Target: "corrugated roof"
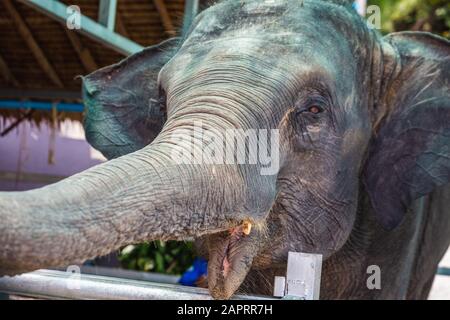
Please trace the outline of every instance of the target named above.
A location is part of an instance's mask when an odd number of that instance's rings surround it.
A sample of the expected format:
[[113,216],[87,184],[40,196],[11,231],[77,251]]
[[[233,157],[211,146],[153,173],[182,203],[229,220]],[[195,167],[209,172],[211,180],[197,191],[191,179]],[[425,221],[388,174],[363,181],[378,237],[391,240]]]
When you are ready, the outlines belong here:
[[[18,1],[10,1],[16,10],[22,18],[62,83],[62,88],[55,84],[41,67],[17,28],[5,5],[4,1],[0,1],[0,54],[16,81],[7,81],[0,73],[0,91],[4,93],[8,88],[24,90],[51,90],[74,91],[79,92],[81,81],[76,76],[89,73],[74,48],[68,36],[66,27],[62,24]],[[169,33],[165,30],[158,10],[152,0],[136,0],[130,1],[120,0],[118,4],[116,20],[116,32],[134,41],[143,46],[150,46],[156,44],[169,37]],[[89,38],[77,33],[82,44],[90,53],[96,65],[102,67],[115,63],[125,56],[120,54]],[[181,29],[184,12],[184,0],[165,0],[164,2],[173,25],[177,30]],[[97,21],[99,1],[85,0],[65,0],[64,3],[79,6],[83,14]],[[0,109],[0,115],[6,117],[20,115],[19,111],[6,111]],[[32,116],[37,122],[52,113],[36,112]],[[79,119],[81,115],[74,115],[74,118]],[[74,99],[64,99],[69,102]]]

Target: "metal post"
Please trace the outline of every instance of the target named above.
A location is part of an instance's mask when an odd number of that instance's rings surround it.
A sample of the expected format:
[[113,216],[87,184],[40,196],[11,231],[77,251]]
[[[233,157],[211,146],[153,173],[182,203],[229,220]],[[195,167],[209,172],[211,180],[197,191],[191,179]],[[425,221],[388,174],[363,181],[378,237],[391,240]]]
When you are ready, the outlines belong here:
[[301,297],[306,300],[319,300],[322,260],[322,255],[318,254],[312,254],[289,252],[288,259],[286,289],[288,296],[294,296]]
[[98,22],[104,26],[111,31],[114,31],[115,25],[117,6],[117,0],[100,0],[99,7]]
[[273,294],[275,297],[282,298],[285,296],[286,292],[285,293],[286,287],[286,277],[279,276],[275,276],[274,287],[274,292]]
[[321,270],[322,266],[322,255],[318,254],[309,254],[305,253],[289,252],[288,255],[288,264],[286,277],[275,277],[274,290],[274,297],[282,297],[283,299],[302,300],[318,300],[320,295]]
[[[112,49],[125,55],[129,55],[140,51],[144,48],[140,45],[116,33],[97,22],[84,15],[80,11],[79,22],[79,28],[74,29],[95,41],[99,42]],[[65,24],[70,15],[69,7],[60,1],[52,0],[18,0],[22,3],[39,11],[53,19]]]
[[183,22],[182,35],[184,36],[188,32],[191,25],[193,21],[197,15],[199,10],[199,0],[186,0],[185,2],[185,6]]
[[4,100],[0,99],[0,109],[33,109],[51,111],[55,105],[57,111],[74,112],[84,112],[84,105],[80,103],[58,103],[54,104],[53,102],[35,101],[30,101],[8,100]]

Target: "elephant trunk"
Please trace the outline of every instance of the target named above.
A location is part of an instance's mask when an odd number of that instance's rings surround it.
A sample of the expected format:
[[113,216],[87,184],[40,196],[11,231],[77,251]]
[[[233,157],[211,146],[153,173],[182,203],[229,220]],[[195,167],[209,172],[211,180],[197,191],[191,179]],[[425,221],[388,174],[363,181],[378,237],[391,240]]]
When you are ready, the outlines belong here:
[[160,140],[139,151],[107,162],[55,184],[39,189],[23,192],[0,192],[0,275],[10,275],[42,268],[58,267],[81,263],[87,259],[106,254],[128,244],[158,239],[167,240],[181,240],[226,230],[235,226],[250,216],[260,216],[268,210],[270,203],[262,204],[254,198],[255,190],[249,191],[249,184],[258,185],[250,182],[238,166],[214,166],[179,164],[171,156],[174,146],[167,142]]

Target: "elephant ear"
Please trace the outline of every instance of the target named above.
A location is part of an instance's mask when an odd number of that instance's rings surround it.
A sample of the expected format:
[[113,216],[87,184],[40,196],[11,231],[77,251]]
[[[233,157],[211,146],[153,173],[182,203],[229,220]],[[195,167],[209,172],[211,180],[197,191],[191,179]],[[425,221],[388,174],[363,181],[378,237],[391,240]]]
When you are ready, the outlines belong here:
[[83,96],[85,107],[84,127],[87,141],[95,148],[100,151],[109,159],[124,155],[142,148],[151,142],[159,133],[165,120],[165,103],[160,96],[157,81],[159,72],[175,53],[178,47],[178,38],[173,38],[158,45],[147,48],[140,52],[132,55],[118,63],[98,70],[83,78]]
[[403,32],[393,34],[384,38],[384,75],[381,81],[383,93],[378,106],[378,112],[382,114],[375,129],[376,134],[371,144],[367,161],[363,174],[363,180],[378,218],[385,228],[393,229],[400,223],[412,201],[430,193],[436,188],[450,182],[450,41],[427,33]]

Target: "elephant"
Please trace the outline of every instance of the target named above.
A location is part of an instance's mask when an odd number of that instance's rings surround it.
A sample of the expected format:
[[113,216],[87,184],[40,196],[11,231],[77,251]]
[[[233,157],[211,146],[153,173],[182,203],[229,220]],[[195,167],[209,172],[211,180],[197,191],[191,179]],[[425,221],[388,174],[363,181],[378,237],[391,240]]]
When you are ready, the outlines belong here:
[[[326,0],[222,0],[201,12],[185,35],[167,40],[83,77],[83,95],[86,109],[84,124],[87,141],[107,157],[109,161],[41,189],[0,193],[0,275],[13,275],[37,269],[65,266],[114,251],[128,244],[157,240],[195,240],[198,253],[208,259],[208,286],[215,299],[228,299],[236,292],[271,295],[274,276],[284,274],[288,251],[322,254],[321,299],[426,299],[440,260],[450,244],[450,73],[450,42],[445,39],[425,32],[399,32],[383,36],[367,24],[352,7],[352,1]],[[194,133],[195,122],[201,122],[204,131],[249,130],[269,130],[278,134],[277,143],[265,147],[278,150],[278,167],[270,174],[261,174],[262,163],[221,163],[178,161],[174,155],[204,150],[204,143]],[[379,289],[368,286],[368,269],[379,266],[381,283]]]

